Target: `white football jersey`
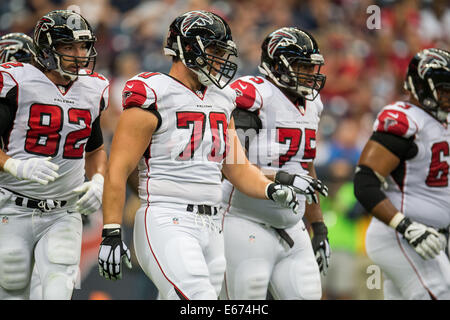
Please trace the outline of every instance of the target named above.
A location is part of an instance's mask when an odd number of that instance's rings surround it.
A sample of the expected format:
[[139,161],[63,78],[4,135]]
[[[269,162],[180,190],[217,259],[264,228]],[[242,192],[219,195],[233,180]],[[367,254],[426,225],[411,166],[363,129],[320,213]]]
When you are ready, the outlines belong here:
[[379,113],[373,127],[375,132],[384,132],[394,134],[406,138],[414,137],[414,141],[418,148],[418,154],[411,159],[402,162],[387,179],[388,185],[386,194],[394,205],[407,216],[419,222],[439,228],[448,226],[450,222],[450,188],[448,179],[450,158],[449,146],[450,140],[450,131],[448,126],[440,123],[421,108],[410,103],[402,102],[397,102],[383,108]]
[[235,92],[228,88],[221,90],[212,85],[206,88],[204,92],[194,92],[177,80],[166,74],[158,73],[144,72],[132,78],[126,83],[123,94],[123,108],[136,107],[155,110],[160,118],[160,125],[153,134],[148,148],[139,163],[139,193],[141,201],[213,205],[218,206],[222,198],[221,187],[221,175],[222,163],[226,153],[226,137],[228,124],[235,105]]
[[[314,160],[316,153],[316,134],[323,106],[319,96],[312,101],[306,101],[305,106],[297,106],[289,100],[283,92],[268,80],[260,77],[245,76],[238,79],[229,86],[237,92],[236,106],[239,108],[257,113],[261,122],[262,128],[254,139],[250,140],[248,148],[248,157],[250,161],[263,169],[282,170],[292,174],[301,173],[308,174],[307,163]],[[266,223],[279,228],[284,228],[294,225],[303,217],[305,206],[305,196],[297,195],[300,205],[297,216],[293,214],[292,210],[280,208],[272,200],[261,200],[248,197],[234,188],[228,181],[224,179],[223,186],[223,201],[231,214],[239,215],[261,223]]]
[[6,188],[32,198],[38,199],[69,200],[77,196],[71,191],[82,184],[85,179],[85,145],[90,136],[93,122],[108,105],[109,83],[107,79],[96,73],[91,76],[79,76],[65,92],[61,92],[59,88],[42,72],[31,64],[13,62],[0,65],[0,97],[4,98],[11,89],[17,86],[16,111],[12,128],[3,141],[3,151],[12,158],[24,160],[33,157],[45,158],[51,156],[51,161],[59,166],[59,178],[45,186],[26,180],[18,180],[6,172],[0,171],[0,185]]

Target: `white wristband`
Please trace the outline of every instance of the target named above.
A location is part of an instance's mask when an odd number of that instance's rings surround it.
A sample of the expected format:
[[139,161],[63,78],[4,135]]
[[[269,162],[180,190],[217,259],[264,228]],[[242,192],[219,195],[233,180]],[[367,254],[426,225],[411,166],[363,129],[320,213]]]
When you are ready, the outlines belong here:
[[270,198],[268,194],[268,190],[269,186],[273,183],[271,182],[267,184],[265,188],[265,195],[268,200],[270,200]]
[[102,184],[104,183],[104,178],[102,174],[98,173],[97,173],[95,174],[91,177],[92,182],[93,181],[94,181],[98,182]]
[[390,221],[388,225],[395,229],[398,225],[405,217],[401,212],[397,212]]
[[106,224],[102,227],[105,229],[110,229],[121,228],[121,225],[119,224]]
[[3,171],[4,171],[9,173],[15,177],[17,176],[17,165],[18,165],[16,160],[12,158],[8,158],[10,159],[7,159],[3,166]]

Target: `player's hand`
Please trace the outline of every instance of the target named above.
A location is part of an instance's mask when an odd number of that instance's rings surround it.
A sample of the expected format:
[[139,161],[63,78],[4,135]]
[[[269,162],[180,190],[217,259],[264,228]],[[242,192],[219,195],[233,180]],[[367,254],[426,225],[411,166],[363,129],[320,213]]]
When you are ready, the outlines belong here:
[[294,189],[290,186],[283,185],[274,183],[270,183],[266,189],[266,196],[282,207],[285,208],[291,208],[296,214],[299,204]]
[[100,207],[102,203],[103,186],[104,182],[104,178],[101,174],[97,173],[92,177],[91,181],[86,182],[79,187],[73,190],[76,193],[84,195],[76,202],[76,210],[84,215],[89,215],[97,211]]
[[25,160],[21,160],[10,158],[6,161],[3,167],[4,171],[9,173],[13,176],[20,180],[28,180],[40,183],[40,184],[45,185],[59,177],[57,171],[59,168],[59,166],[49,161],[51,157],[45,158],[32,158]]
[[121,237],[121,227],[111,227],[104,226],[102,233],[103,240],[101,243],[98,257],[99,271],[100,275],[110,280],[115,280],[122,279],[122,273],[121,264],[123,259],[126,266],[130,269],[132,268],[130,251],[122,240]]
[[275,182],[286,185],[292,186],[296,192],[305,195],[308,204],[314,203],[318,203],[319,200],[315,191],[317,191],[324,196],[328,196],[328,187],[322,183],[319,179],[316,179],[308,175],[302,174],[290,174],[284,171],[277,171],[275,178]]
[[446,241],[445,236],[432,227],[427,226],[423,224],[413,221],[411,221],[408,217],[404,217],[397,226],[396,230],[403,235],[403,236],[408,242],[423,259],[432,259],[439,255],[441,250],[444,250]]
[[320,272],[325,276],[327,272],[329,265],[331,251],[329,243],[327,236],[328,232],[326,225],[322,222],[315,222],[311,224],[313,231],[312,245],[319,268]]

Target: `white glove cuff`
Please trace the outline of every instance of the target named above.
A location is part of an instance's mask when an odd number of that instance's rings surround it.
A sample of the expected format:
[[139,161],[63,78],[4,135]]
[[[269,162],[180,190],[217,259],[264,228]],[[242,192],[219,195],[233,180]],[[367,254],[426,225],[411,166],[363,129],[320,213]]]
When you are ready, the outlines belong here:
[[92,176],[91,180],[99,183],[103,185],[104,183],[104,178],[102,174],[98,173],[97,173]]
[[268,194],[268,192],[269,186],[273,183],[268,183],[265,188],[265,195],[268,200],[270,200],[270,198]]
[[401,212],[397,212],[390,221],[389,224],[389,226],[395,229],[396,229],[399,224],[405,217]]
[[105,224],[103,227],[103,229],[110,229],[121,228],[121,225],[119,224]]
[[17,169],[20,160],[16,160],[12,158],[10,158],[4,163],[3,168],[4,171],[9,173],[15,177],[17,176]]

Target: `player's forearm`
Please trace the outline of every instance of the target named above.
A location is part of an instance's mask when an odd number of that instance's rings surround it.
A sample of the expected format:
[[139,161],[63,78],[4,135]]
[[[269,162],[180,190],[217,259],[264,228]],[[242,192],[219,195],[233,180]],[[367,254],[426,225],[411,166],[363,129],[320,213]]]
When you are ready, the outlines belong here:
[[224,165],[223,172],[229,181],[240,191],[250,197],[261,199],[267,199],[266,192],[266,188],[272,181],[267,178],[258,168],[247,161],[245,164]]
[[111,168],[107,168],[105,176],[104,189],[102,202],[103,210],[103,224],[121,224],[125,200],[126,176],[119,176],[117,173],[121,171],[116,171]]
[[310,223],[318,222],[323,221],[323,215],[319,203],[312,203],[310,204],[306,203],[305,212],[305,217],[308,221]]
[[90,180],[95,173],[99,173],[103,176],[105,175],[107,162],[107,155],[103,145],[96,150],[86,153],[85,160],[85,165],[86,175]]
[[[319,194],[320,193],[316,192],[317,196],[317,198],[319,201],[318,203],[312,203],[310,204],[306,203],[305,210],[305,216],[309,223],[320,222],[318,221],[323,221],[323,215],[320,207],[320,199]],[[309,175],[317,180],[317,176],[315,168],[313,162],[309,162],[308,165],[308,175]]]
[[3,172],[4,170],[4,165],[6,161],[10,158],[7,154],[0,150],[0,168]]
[[399,211],[392,203],[388,198],[386,198],[379,203],[374,207],[370,213],[378,219],[388,225],[389,225],[395,215]]

